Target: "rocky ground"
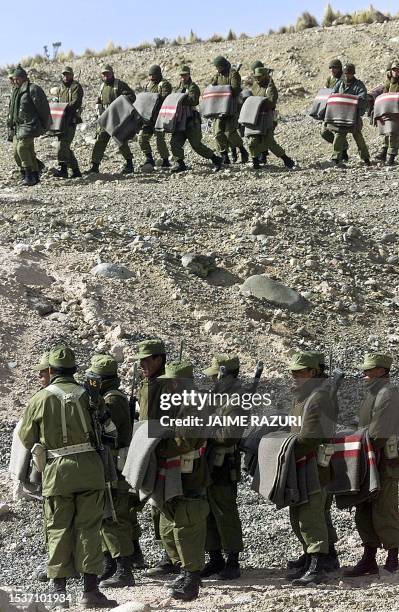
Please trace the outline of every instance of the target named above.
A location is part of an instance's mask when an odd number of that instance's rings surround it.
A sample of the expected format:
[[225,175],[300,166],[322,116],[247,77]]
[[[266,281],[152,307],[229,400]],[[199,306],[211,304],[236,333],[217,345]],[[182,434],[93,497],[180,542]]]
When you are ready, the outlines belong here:
[[[283,377],[290,351],[302,347],[332,351],[334,361],[353,374],[364,349],[390,350],[397,359],[399,290],[398,171],[377,165],[367,169],[361,166],[352,142],[348,167],[331,169],[329,146],[320,139],[318,125],[306,115],[311,99],[326,77],[328,61],[337,55],[356,62],[358,75],[371,88],[383,81],[386,63],[399,54],[396,22],[366,26],[348,26],[229,42],[128,52],[111,57],[117,75],[137,88],[144,83],[146,67],[157,60],[174,83],[180,63],[189,61],[195,79],[203,86],[212,71],[211,58],[224,53],[234,62],[243,61],[242,75],[247,75],[250,63],[259,57],[275,69],[274,77],[280,92],[280,122],[275,137],[298,162],[296,171],[286,171],[275,157],[261,172],[237,164],[215,175],[204,162],[187,150],[191,171],[175,177],[158,169],[152,174],[139,173],[124,179],[117,173],[122,162],[114,146],[109,146],[100,177],[64,181],[51,177],[50,169],[56,165],[54,143],[50,138],[37,141],[37,152],[48,168],[39,187],[22,188],[15,173],[10,145],[0,141],[0,321],[1,461],[0,498],[10,504],[11,512],[0,520],[0,584],[34,590],[44,588],[29,577],[42,557],[40,506],[28,501],[13,502],[6,471],[12,427],[38,384],[31,368],[44,348],[62,339],[73,345],[83,370],[94,350],[111,350],[120,361],[123,384],[128,388],[136,342],[153,334],[165,339],[171,358],[177,356],[180,340],[185,339],[185,355],[195,363],[198,375],[215,351],[236,351],[240,355],[244,376],[251,376],[257,359],[265,361],[265,375],[269,380]],[[198,602],[183,606],[168,601],[161,586],[139,576],[137,588],[116,594],[119,602],[134,597],[157,609],[232,610],[396,610],[399,591],[396,576],[344,584],[338,575],[327,585],[299,592],[289,587],[279,568],[298,550],[284,512],[277,513],[243,485],[240,491],[240,506],[246,537],[243,579],[231,585],[208,581]],[[94,106],[101,58],[76,60],[75,69],[86,91],[84,118],[74,149],[83,169],[87,167],[94,136]],[[262,299],[242,290],[242,284],[252,275],[264,275],[296,291],[289,305],[268,288]],[[353,562],[360,550],[350,514],[336,513],[343,564]],[[184,254],[208,255],[216,268],[203,279],[192,273]],[[56,82],[60,67],[53,63],[45,70],[31,71],[31,77],[48,91]],[[155,559],[147,512],[143,512],[144,544],[149,561]],[[0,83],[1,122],[4,126],[9,89],[5,78]],[[372,155],[379,149],[379,136],[368,124],[364,130]],[[118,278],[103,277],[101,263],[116,265]],[[142,160],[137,143],[132,144],[137,168]]]

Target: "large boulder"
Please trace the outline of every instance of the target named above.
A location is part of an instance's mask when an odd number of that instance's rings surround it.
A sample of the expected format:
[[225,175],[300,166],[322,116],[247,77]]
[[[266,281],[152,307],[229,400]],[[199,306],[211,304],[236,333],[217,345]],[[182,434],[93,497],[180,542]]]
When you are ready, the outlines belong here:
[[301,312],[307,308],[308,303],[304,297],[294,290],[275,280],[271,279],[264,275],[256,275],[248,277],[241,287],[241,293],[247,296],[251,296],[259,299],[263,299],[276,306],[287,309],[293,312]]
[[101,263],[92,268],[91,272],[93,275],[116,279],[122,279],[122,280],[131,278],[135,275],[129,270],[126,267],[111,263]]

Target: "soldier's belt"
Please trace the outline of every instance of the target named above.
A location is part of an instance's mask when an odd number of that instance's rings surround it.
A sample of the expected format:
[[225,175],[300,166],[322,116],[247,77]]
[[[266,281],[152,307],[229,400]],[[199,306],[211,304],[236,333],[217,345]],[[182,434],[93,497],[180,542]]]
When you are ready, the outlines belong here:
[[81,443],[83,444],[72,445],[63,447],[57,449],[47,450],[47,459],[51,459],[70,455],[93,451],[95,450],[90,443]]

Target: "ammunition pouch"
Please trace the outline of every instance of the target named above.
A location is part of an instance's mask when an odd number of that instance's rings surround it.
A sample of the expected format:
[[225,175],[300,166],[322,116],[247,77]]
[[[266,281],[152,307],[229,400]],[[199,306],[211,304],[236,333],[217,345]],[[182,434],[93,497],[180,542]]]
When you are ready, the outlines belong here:
[[319,446],[317,453],[317,465],[321,467],[328,467],[330,463],[332,455],[334,454],[334,444],[323,444]]
[[31,450],[32,458],[33,463],[38,473],[42,473],[44,471],[47,461],[47,450],[45,446],[40,443],[35,443]]

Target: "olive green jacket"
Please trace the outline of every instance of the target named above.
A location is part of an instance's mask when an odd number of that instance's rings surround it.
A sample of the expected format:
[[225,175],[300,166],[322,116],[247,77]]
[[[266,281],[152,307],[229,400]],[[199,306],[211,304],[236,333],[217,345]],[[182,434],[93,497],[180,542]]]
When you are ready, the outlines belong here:
[[[146,378],[141,380],[138,391],[139,417],[139,421],[144,420],[153,419],[158,420],[163,413],[160,409],[160,396],[166,392],[166,383],[165,379],[159,379],[156,377],[150,379]],[[163,370],[158,373],[158,377],[165,372]]]
[[197,84],[190,79],[187,83],[180,83],[179,87],[175,90],[179,93],[186,93],[187,97],[183,100],[182,104],[186,106],[194,107],[198,106],[200,99],[200,89]]
[[153,81],[149,81],[146,86],[146,91],[150,93],[155,93],[159,94],[162,102],[166,97],[172,93],[172,86],[170,82],[164,79],[160,80],[162,81],[157,82]]
[[338,81],[341,79],[342,75],[338,76],[340,77],[335,77],[332,75],[331,75],[327,78],[325,86],[327,88],[334,88]]
[[396,80],[390,79],[386,81],[384,88],[384,93],[399,93],[399,80]]
[[278,97],[278,91],[275,85],[273,80],[270,78],[269,80],[263,83],[255,82],[252,87],[252,95],[257,96],[265,97],[268,103],[263,103],[270,109],[275,109],[277,103]]
[[15,130],[15,134],[18,140],[26,138],[35,138],[41,135],[46,131],[50,121],[50,109],[48,101],[43,89],[27,80],[18,87],[13,94],[11,101],[10,114],[11,128]]
[[[56,496],[65,496],[89,490],[102,490],[105,486],[103,465],[97,451],[91,451],[49,460],[43,473],[43,497]],[[23,416],[21,428],[19,434],[22,444],[28,449],[32,449],[35,443],[39,442],[50,450],[64,447],[61,420],[61,401],[45,387],[34,395],[28,404]],[[67,439],[67,445],[72,445],[93,442],[93,429],[89,409],[89,402],[88,395],[84,393],[79,400],[81,406],[88,431],[87,436],[84,432],[77,406],[73,406],[71,411],[66,414]],[[54,376],[50,382],[69,394],[79,386],[73,377]]]
[[134,91],[123,81],[115,78],[112,84],[103,83],[101,86],[99,95],[97,103],[102,105],[107,106],[113,102],[118,96],[124,95],[128,97],[131,103],[134,103],[136,96]]
[[59,102],[68,104],[66,115],[66,125],[81,123],[80,115],[84,93],[82,86],[75,80],[69,84],[61,83],[58,89],[57,97]]
[[[110,414],[110,418],[117,429],[117,448],[110,449],[115,461],[115,468],[117,464],[118,449],[129,446],[132,438],[132,424],[128,398],[126,394],[119,390],[120,382],[119,378],[115,377],[114,379],[103,381],[101,385],[101,393],[104,399],[105,408]],[[129,489],[129,485],[118,469],[118,489]]]
[[238,97],[241,91],[241,77],[238,71],[231,67],[226,74],[222,74],[218,73],[212,78],[211,85],[231,85],[233,97]]
[[358,104],[359,112],[360,116],[364,115],[368,107],[368,101],[367,90],[365,84],[360,80],[355,78],[349,83],[345,83],[344,79],[340,79],[335,85],[333,89],[333,93],[340,93],[358,96],[359,100],[359,106]]

